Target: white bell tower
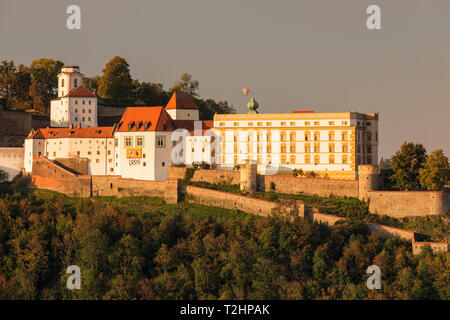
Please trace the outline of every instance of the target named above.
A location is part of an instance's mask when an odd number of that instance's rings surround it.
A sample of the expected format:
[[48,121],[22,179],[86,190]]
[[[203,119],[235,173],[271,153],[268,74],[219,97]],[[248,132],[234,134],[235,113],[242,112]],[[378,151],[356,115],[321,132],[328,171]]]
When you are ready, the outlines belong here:
[[82,85],[83,76],[80,72],[80,68],[77,66],[65,66],[61,68],[61,72],[58,76],[58,98],[64,97],[66,95],[73,89],[77,87]]

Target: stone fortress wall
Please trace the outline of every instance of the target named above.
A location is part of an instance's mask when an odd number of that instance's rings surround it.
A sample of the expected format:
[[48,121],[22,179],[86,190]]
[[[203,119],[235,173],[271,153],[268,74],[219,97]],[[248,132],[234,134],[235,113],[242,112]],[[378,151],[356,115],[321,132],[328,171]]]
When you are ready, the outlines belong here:
[[[381,183],[378,166],[364,165],[359,166],[359,180],[346,180],[315,178],[302,178],[284,175],[258,175],[254,167],[252,173],[245,173],[247,164],[243,164],[241,171],[211,170],[197,169],[194,173],[190,181],[202,181],[214,184],[220,183],[239,184],[241,180],[251,189],[256,184],[257,191],[274,192],[292,194],[302,194],[314,196],[327,197],[333,196],[358,198],[369,202],[369,212],[400,218],[402,217],[415,216],[439,215],[450,211],[450,192],[446,191],[378,191]],[[169,167],[169,179],[184,179],[188,167]],[[250,182],[250,177],[257,180]]]
[[[239,210],[252,214],[263,216],[267,216],[280,204],[246,196],[186,185],[182,185],[180,179],[169,179],[165,181],[155,181],[124,179],[118,176],[93,176],[77,174],[45,158],[33,158],[33,172],[30,178],[30,187],[54,190],[69,195],[74,195],[83,197],[98,196],[150,196],[163,197],[167,203],[176,203],[183,199],[201,204]],[[428,245],[432,248],[433,252],[447,252],[449,248],[449,243],[423,242],[416,241],[416,234],[411,231],[371,223],[367,223],[369,230],[390,237],[399,237],[412,243],[414,254],[419,254],[423,246]],[[296,201],[295,207],[299,209],[298,214],[308,217],[313,221],[331,226],[347,219],[340,217],[321,213],[314,210],[306,209],[300,201]],[[192,178],[205,179],[210,179],[216,174],[223,178],[227,175],[217,170],[202,170],[211,172],[207,174],[194,174]],[[256,167],[251,165],[245,166],[240,170],[252,170],[242,176],[246,179],[255,176]],[[371,179],[376,177],[370,177],[364,181],[370,181],[361,186],[362,192],[371,193],[369,186],[373,184]],[[176,168],[169,177],[181,176],[184,168]],[[234,178],[235,173],[229,175]],[[376,173],[373,169],[369,172]],[[214,183],[220,180],[210,181]],[[360,178],[365,178],[363,174]],[[68,161],[65,165],[70,164]]]

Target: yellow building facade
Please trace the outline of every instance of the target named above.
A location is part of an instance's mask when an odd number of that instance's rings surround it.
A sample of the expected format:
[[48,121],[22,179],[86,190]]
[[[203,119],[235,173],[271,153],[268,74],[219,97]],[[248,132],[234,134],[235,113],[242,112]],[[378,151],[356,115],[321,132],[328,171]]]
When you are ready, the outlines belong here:
[[219,168],[228,169],[249,160],[258,164],[258,171],[263,174],[300,169],[305,173],[311,171],[320,176],[339,179],[355,179],[357,175],[357,165],[362,164],[378,164],[378,113],[366,114],[356,112],[336,113],[316,113],[312,111],[300,111],[302,112],[267,114],[215,114],[213,131],[219,137],[220,145],[220,156],[217,164]]

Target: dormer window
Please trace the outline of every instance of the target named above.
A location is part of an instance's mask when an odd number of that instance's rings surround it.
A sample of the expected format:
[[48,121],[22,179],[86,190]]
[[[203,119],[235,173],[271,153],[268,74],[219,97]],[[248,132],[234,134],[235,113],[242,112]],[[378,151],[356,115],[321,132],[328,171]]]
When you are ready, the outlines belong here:
[[149,121],[144,124],[144,129],[147,130],[151,125],[151,121]]
[[74,87],[78,87],[77,86],[78,82],[77,84],[77,79],[74,79]]

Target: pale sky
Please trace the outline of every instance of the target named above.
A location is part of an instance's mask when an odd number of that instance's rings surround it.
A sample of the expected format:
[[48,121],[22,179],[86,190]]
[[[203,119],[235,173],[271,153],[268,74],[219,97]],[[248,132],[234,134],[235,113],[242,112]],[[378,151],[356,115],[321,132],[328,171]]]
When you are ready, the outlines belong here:
[[[17,64],[30,64],[32,60],[43,57],[59,59],[68,65],[79,65],[83,74],[90,76],[100,74],[106,62],[116,55],[124,57],[130,65],[132,77],[141,81],[161,82],[167,88],[184,72],[189,72],[200,82],[200,97],[229,101],[240,112],[246,112],[245,104],[249,98],[242,94],[242,88],[248,85],[260,105],[260,113],[287,112],[303,109],[313,109],[317,112],[343,112],[356,109],[361,112],[379,111],[380,115],[380,157],[390,157],[400,146],[403,141],[412,141],[424,144],[428,152],[441,147],[450,156],[449,124],[450,120],[450,0],[296,0],[290,1],[276,0],[154,0],[150,1],[62,0],[0,0],[0,60],[13,60]],[[369,31],[366,26],[366,9],[371,3],[381,6],[381,30]],[[81,30],[67,30],[66,25],[66,9],[71,3],[81,7]]]

